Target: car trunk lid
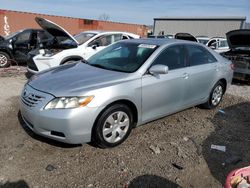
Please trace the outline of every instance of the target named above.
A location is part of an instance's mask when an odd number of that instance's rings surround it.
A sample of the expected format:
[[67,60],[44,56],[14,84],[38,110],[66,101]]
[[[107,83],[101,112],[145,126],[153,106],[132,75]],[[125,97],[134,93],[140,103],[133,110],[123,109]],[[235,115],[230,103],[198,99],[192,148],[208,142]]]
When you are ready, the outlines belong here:
[[245,47],[249,48],[250,46],[250,29],[242,29],[240,30],[234,30],[227,33],[226,33],[228,44],[231,49],[239,47]]

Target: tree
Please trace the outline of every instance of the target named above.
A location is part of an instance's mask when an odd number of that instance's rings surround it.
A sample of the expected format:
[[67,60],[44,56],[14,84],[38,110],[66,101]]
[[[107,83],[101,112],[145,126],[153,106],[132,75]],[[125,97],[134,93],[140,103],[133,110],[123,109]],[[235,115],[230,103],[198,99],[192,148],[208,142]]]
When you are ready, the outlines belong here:
[[99,20],[106,21],[110,20],[110,16],[108,14],[104,13],[99,16]]

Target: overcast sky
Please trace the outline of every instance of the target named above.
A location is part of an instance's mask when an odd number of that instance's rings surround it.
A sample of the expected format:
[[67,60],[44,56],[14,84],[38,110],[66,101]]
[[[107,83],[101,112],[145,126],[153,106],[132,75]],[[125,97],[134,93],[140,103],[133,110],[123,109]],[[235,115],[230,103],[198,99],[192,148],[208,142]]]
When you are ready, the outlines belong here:
[[109,15],[111,21],[134,23],[152,25],[153,23],[153,18],[157,17],[172,16],[187,16],[196,17],[203,16],[207,17],[212,16],[247,16],[247,22],[250,22],[250,0],[0,0],[0,9],[4,9],[22,11],[55,15],[75,17],[81,18],[98,19],[102,13]]

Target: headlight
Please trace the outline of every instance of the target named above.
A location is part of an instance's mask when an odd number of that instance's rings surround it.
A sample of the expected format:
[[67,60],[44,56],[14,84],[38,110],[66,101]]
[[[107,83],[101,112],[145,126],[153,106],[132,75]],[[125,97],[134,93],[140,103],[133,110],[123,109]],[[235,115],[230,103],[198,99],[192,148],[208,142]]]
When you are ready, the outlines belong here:
[[52,100],[46,105],[44,109],[48,110],[49,109],[63,109],[76,108],[85,106],[90,102],[91,102],[94,97],[95,96],[87,96],[85,97],[64,97],[56,98]]

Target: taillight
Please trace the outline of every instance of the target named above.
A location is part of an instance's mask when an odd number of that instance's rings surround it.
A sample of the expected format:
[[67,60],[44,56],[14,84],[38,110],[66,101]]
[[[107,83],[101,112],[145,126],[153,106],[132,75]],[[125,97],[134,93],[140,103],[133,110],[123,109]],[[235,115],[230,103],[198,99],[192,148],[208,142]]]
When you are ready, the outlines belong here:
[[232,70],[235,70],[235,66],[232,62],[230,65],[230,66]]

